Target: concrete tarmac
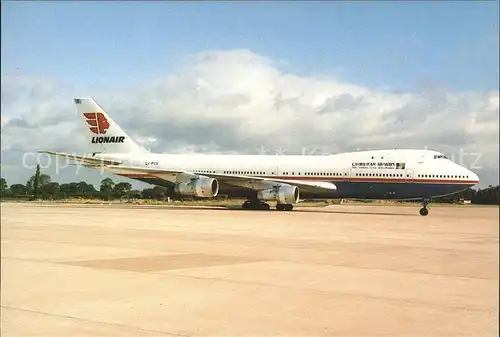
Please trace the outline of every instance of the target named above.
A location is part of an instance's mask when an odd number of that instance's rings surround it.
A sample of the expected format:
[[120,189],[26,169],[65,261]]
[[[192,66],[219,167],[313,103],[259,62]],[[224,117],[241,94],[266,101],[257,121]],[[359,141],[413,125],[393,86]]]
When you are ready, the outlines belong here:
[[235,210],[171,207],[56,205],[1,203],[1,336],[212,336],[216,337],[237,336],[498,336],[499,228],[498,207],[453,206],[431,208],[428,217],[418,215],[418,206],[333,205],[323,208],[298,208],[292,212]]

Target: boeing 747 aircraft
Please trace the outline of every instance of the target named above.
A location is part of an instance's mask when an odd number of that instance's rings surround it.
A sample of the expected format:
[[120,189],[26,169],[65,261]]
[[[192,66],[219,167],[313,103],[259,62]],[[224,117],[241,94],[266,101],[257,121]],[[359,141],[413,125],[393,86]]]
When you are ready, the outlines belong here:
[[276,210],[291,211],[298,200],[342,198],[407,200],[422,200],[420,215],[428,215],[427,205],[432,198],[456,193],[479,183],[478,176],[466,168],[455,163],[437,151],[405,149],[363,151],[330,155],[223,155],[201,154],[160,154],[147,152],[129,137],[92,98],[74,98],[76,107],[86,126],[88,137],[89,154],[83,156],[49,151],[39,151],[77,161],[86,167],[102,169],[110,173],[165,187],[173,195],[193,196],[201,198],[212,198],[220,194],[248,199],[242,207],[246,209],[271,209],[267,201],[276,201]]

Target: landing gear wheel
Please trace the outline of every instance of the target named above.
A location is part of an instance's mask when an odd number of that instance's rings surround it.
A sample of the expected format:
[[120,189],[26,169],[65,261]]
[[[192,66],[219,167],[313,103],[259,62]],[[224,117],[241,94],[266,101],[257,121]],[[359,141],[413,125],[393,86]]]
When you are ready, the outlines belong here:
[[270,209],[270,205],[266,203],[259,200],[248,200],[244,202],[242,206],[242,209],[251,210],[268,210]]
[[277,210],[280,211],[292,211],[293,209],[293,205],[291,204],[277,204],[276,207]]
[[422,207],[419,211],[420,215],[423,216],[424,216],[428,215],[429,211],[427,208],[428,205],[430,201],[430,199],[423,199],[421,205],[422,203]]
[[419,212],[421,216],[425,216],[428,215],[428,211],[429,212],[427,208],[425,207],[424,207],[420,209]]

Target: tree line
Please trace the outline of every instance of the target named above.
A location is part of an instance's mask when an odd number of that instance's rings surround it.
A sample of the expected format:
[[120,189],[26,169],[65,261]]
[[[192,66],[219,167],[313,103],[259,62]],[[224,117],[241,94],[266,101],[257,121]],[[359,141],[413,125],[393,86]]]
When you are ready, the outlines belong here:
[[494,186],[490,185],[483,189],[475,189],[469,188],[465,190],[455,194],[437,198],[432,199],[432,202],[449,203],[456,203],[462,200],[470,200],[472,204],[495,205],[500,205],[500,186]]
[[78,182],[62,183],[54,182],[49,175],[41,173],[38,165],[35,174],[29,178],[26,184],[13,184],[9,186],[5,178],[0,178],[0,189],[2,198],[10,198],[32,200],[37,200],[41,199],[48,200],[61,200],[69,198],[82,198],[107,200],[124,199],[149,199],[164,200],[167,196],[167,189],[161,186],[157,186],[140,190],[132,190],[132,185],[127,182],[120,182],[116,183],[110,178],[103,178],[98,190],[93,185],[83,181]]
[[[54,182],[49,175],[40,173],[40,167],[37,166],[35,174],[29,178],[25,185],[21,184],[13,184],[9,186],[4,178],[0,178],[0,194],[2,198],[11,198],[33,200],[45,199],[46,200],[61,200],[69,198],[85,198],[106,200],[127,199],[144,199],[165,200],[169,194],[167,188],[157,186],[140,190],[132,190],[131,184],[127,182],[122,182],[116,183],[110,178],[103,178],[98,189],[84,181],[67,183],[62,183]],[[500,186],[490,186],[483,189],[474,189],[470,188],[456,194],[433,199],[432,202],[449,203],[456,203],[462,200],[470,200],[472,204],[485,204],[500,205]]]

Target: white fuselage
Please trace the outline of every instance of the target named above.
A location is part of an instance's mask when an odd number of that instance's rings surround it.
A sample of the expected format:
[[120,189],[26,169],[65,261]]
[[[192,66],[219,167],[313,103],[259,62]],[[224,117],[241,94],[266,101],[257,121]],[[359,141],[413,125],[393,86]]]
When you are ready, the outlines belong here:
[[[476,184],[480,180],[476,174],[446,158],[439,152],[427,150],[377,150],[325,155],[304,156],[300,155],[223,155],[201,154],[153,154],[153,153],[105,155],[102,157],[122,160],[124,166],[160,169],[181,170],[199,174],[224,174],[273,178],[287,180],[295,180],[326,181],[334,183],[337,187],[336,191],[329,193],[321,193],[314,195],[302,194],[302,198],[349,198],[372,199],[412,199],[429,198],[456,193]],[[128,174],[115,167],[110,172],[157,185],[162,185],[161,181],[148,174]],[[221,186],[220,194],[244,196],[246,192],[230,186]]]

